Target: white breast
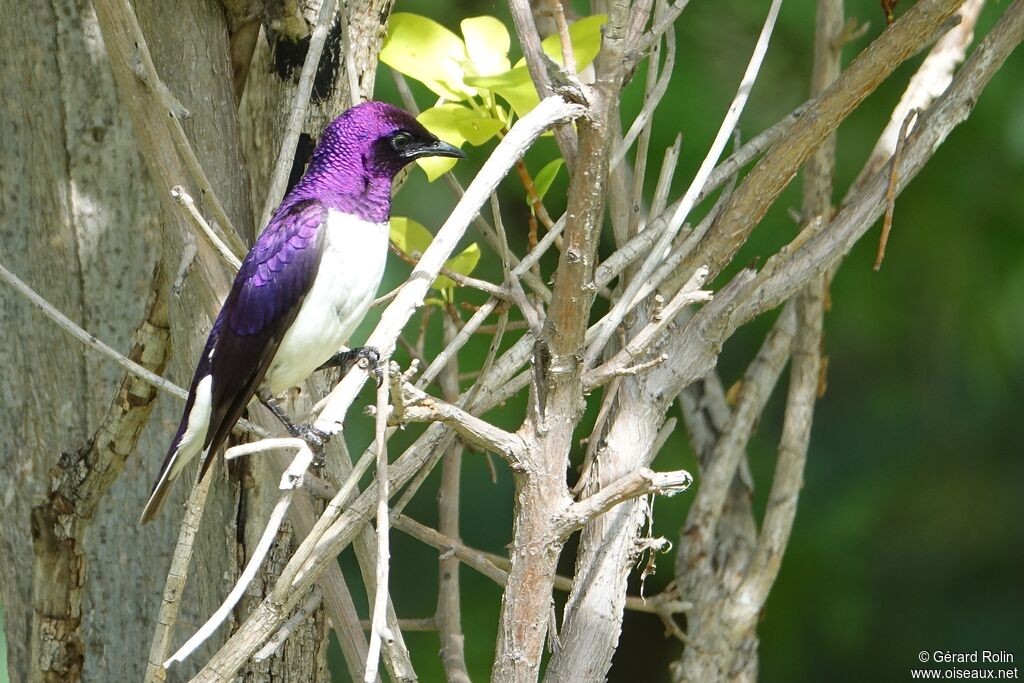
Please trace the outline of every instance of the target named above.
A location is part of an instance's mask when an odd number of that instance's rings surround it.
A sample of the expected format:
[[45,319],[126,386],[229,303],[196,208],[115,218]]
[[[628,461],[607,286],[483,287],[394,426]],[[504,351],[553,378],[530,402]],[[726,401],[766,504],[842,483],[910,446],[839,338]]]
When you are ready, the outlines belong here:
[[321,260],[317,276],[296,318],[282,340],[266,376],[265,381],[273,395],[301,382],[333,355],[341,349],[365,315],[377,292],[383,273],[387,255],[388,223],[368,222],[347,214],[331,210],[328,215]]

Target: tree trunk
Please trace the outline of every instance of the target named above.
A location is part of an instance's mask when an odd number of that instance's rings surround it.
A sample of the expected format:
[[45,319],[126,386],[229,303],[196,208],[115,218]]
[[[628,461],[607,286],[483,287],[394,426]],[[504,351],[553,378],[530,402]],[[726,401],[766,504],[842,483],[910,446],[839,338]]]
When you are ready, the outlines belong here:
[[[232,275],[199,239],[198,253],[185,246],[197,240],[168,193],[173,184],[185,185],[208,217],[208,207],[181,168],[167,172],[159,156],[139,152],[167,142],[163,124],[131,106],[135,74],[118,77],[106,32],[124,27],[98,21],[92,3],[57,0],[6,11],[0,34],[11,55],[0,67],[4,83],[19,85],[0,107],[3,128],[0,176],[0,261],[86,330],[126,354],[139,328],[133,359],[187,387],[196,356]],[[0,350],[5,377],[0,421],[7,457],[0,459],[0,476],[8,483],[0,542],[0,576],[11,680],[110,680],[112,675],[141,680],[184,500],[196,469],[187,470],[158,520],[143,528],[136,521],[180,415],[182,403],[133,380],[119,386],[123,371],[84,347],[5,288],[0,311],[0,327],[11,332]],[[217,197],[241,234],[252,239],[254,218],[233,90],[227,15],[219,2],[197,0],[185,3],[138,2],[134,9],[160,79],[190,115],[182,124]],[[260,510],[275,498],[277,476],[246,476],[243,468],[226,478],[223,463],[216,463],[215,483],[194,548],[193,564],[172,646],[181,642],[215,609],[231,587],[266,519]],[[326,679],[326,624],[320,615],[298,630],[278,656],[245,674],[252,680],[308,681]],[[290,99],[276,101],[279,111],[245,130],[248,138],[274,139],[268,129],[288,111]],[[169,674],[174,681],[194,670],[228,633],[224,628],[192,661]],[[276,552],[287,558],[290,536],[283,531]],[[263,583],[271,583],[282,562],[270,562]],[[108,15],[123,8],[116,3],[102,4]],[[245,497],[239,498],[239,478],[246,477]],[[250,93],[270,85],[254,81]]]

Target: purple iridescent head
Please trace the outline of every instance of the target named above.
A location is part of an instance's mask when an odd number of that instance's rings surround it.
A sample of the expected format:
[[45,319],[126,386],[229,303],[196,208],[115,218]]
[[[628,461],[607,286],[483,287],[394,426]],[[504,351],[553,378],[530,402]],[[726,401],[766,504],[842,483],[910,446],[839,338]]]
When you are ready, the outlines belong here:
[[324,131],[303,177],[286,199],[286,203],[308,199],[317,199],[334,208],[358,215],[362,218],[379,222],[386,220],[389,212],[392,180],[403,167],[419,157],[438,156],[464,158],[464,153],[456,147],[439,140],[404,110],[382,102],[370,101],[351,108],[335,119]]

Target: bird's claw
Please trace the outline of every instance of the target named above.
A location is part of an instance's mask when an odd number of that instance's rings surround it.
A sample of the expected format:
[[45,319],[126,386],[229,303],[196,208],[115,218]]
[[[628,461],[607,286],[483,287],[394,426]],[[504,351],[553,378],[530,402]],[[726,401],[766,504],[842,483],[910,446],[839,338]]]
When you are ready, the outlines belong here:
[[[373,374],[376,379],[378,388],[383,384],[384,374],[380,364],[381,354],[377,348],[372,346],[365,346],[353,349],[349,352],[356,356],[356,362]],[[365,361],[365,366],[362,365]]]
[[324,462],[323,453],[324,447],[331,437],[330,434],[319,429],[312,425],[296,425],[294,431],[293,435],[304,440],[308,445],[314,456],[313,465],[317,467],[322,466]]

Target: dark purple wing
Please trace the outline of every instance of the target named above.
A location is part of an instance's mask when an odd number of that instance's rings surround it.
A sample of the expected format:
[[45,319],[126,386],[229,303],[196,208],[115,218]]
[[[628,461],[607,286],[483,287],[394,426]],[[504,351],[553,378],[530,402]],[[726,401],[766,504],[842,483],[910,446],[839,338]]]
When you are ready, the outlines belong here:
[[244,260],[211,334],[217,336],[210,372],[213,376],[211,419],[205,446],[214,452],[227,437],[267,372],[282,338],[294,320],[318,272],[322,243],[320,227],[327,219],[327,209],[317,201],[307,201],[279,210],[272,219]]
[[[326,207],[315,201],[305,201],[280,208],[245,258],[212,329],[194,375],[184,413],[161,470],[157,485],[161,483],[164,470],[172,465],[179,445],[187,427],[198,383],[212,374],[211,413],[204,446],[213,452],[223,443],[261,382],[286,331],[295,318],[317,274],[322,244],[320,227],[327,217]],[[203,471],[213,460],[208,457]]]

